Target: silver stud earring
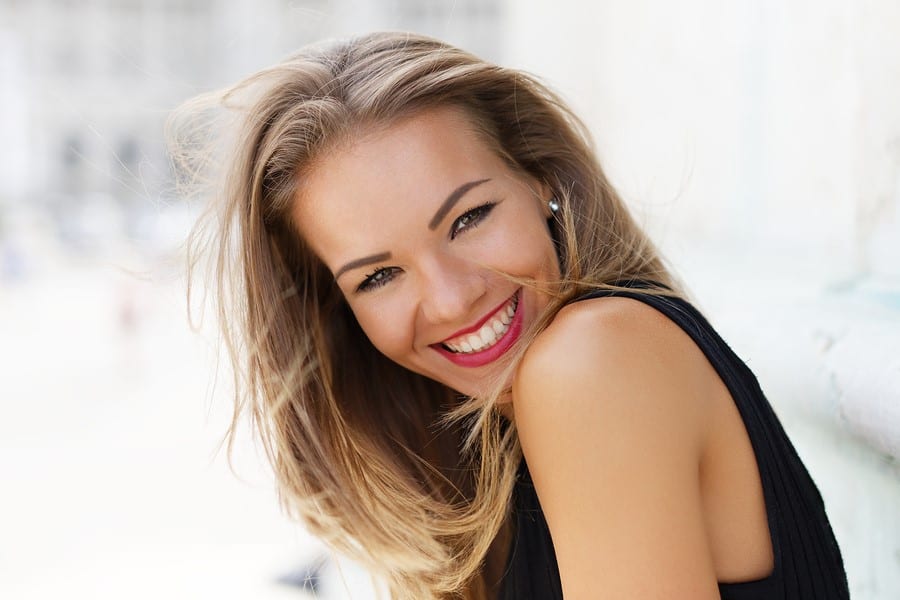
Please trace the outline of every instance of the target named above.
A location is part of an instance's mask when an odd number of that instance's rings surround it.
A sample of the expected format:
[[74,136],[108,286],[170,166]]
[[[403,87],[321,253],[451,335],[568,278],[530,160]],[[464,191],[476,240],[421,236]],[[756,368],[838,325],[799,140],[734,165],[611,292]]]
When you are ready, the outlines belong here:
[[560,208],[559,204],[555,197],[551,197],[548,201],[547,205],[550,211],[553,215],[557,214]]

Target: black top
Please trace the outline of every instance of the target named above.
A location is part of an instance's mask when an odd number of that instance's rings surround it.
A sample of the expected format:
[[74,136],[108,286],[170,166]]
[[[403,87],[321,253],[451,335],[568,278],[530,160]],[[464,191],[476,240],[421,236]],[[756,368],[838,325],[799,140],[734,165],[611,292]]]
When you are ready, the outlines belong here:
[[[696,309],[682,299],[643,294],[638,291],[612,291],[600,290],[589,293],[578,300],[608,296],[624,296],[644,302],[664,314],[686,332],[703,352],[729,390],[748,432],[760,473],[774,555],[774,569],[771,575],[761,580],[738,583],[719,583],[722,600],[849,600],[849,591],[841,554],[827,518],[821,496],[750,370],[731,350]],[[515,530],[505,575],[500,585],[500,598],[504,600],[559,600],[563,598],[558,567],[549,530],[536,495],[527,466],[523,458],[514,492],[513,515]]]

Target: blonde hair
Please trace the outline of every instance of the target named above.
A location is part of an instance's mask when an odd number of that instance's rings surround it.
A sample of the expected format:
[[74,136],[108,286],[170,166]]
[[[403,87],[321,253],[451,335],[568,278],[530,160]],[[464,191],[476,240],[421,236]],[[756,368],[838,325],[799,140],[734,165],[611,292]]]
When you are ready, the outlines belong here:
[[[547,313],[530,338],[568,301],[588,288],[614,286],[630,280],[652,281],[675,289],[671,276],[601,171],[584,126],[554,93],[529,75],[489,63],[440,41],[410,34],[376,33],[344,41],[312,46],[230,88],[189,102],[171,119],[174,158],[191,185],[222,159],[226,165],[218,190],[191,238],[190,256],[211,255],[220,320],[236,375],[237,393],[231,435],[240,416],[249,416],[274,467],[283,506],[329,544],[357,559],[386,579],[394,597],[418,599],[452,597],[486,598],[495,595],[510,532],[506,524],[520,451],[514,427],[493,409],[499,393],[462,402],[451,389],[390,362],[368,342],[328,270],[300,238],[288,215],[298,186],[323,154],[366,127],[384,125],[427,108],[451,105],[463,109],[486,141],[513,169],[551,187],[561,207],[553,226],[563,276]],[[226,140],[208,137],[222,117],[239,119],[236,136]]]

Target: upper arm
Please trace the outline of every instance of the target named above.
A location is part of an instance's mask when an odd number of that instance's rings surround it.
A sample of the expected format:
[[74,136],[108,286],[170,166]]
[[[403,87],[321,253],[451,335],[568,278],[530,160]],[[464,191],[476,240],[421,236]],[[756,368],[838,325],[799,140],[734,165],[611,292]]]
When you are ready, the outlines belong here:
[[552,535],[566,600],[585,598],[697,599],[718,598],[718,590],[703,519],[698,470],[707,426],[705,401],[711,369],[697,346],[673,323],[643,303],[622,297],[579,302],[564,309],[528,350],[514,382],[513,405],[522,448]]

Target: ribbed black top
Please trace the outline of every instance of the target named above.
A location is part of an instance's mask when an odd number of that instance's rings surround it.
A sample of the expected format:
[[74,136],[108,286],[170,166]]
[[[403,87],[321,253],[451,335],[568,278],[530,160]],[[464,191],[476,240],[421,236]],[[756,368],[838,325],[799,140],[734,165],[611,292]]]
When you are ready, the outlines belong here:
[[[643,294],[638,291],[600,291],[590,292],[578,300],[614,295],[628,297],[644,302],[664,314],[686,332],[701,349],[729,390],[747,429],[759,469],[774,553],[774,571],[769,577],[751,582],[718,584],[722,600],[848,600],[849,592],[841,554],[828,520],[820,494],[749,368],[737,357],[706,320],[693,306],[681,299]],[[550,533],[533,486],[527,466],[523,459],[514,494],[515,535],[511,546],[506,574],[500,586],[500,598],[504,600],[562,600],[561,582]],[[598,590],[603,584],[602,580],[597,580]]]

